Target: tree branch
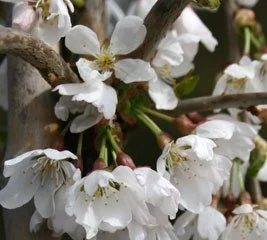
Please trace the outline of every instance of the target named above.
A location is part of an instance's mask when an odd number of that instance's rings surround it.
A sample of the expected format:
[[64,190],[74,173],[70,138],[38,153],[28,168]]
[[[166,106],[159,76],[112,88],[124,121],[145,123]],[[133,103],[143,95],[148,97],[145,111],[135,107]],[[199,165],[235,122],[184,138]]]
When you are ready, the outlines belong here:
[[53,87],[63,83],[79,82],[77,75],[72,71],[68,64],[64,61],[62,57],[58,54],[50,47],[30,34],[24,33],[14,29],[4,27],[0,25],[0,54],[11,54],[19,57],[23,59],[38,69],[43,78]]
[[238,40],[238,34],[234,18],[235,18],[235,14],[238,8],[234,0],[225,0],[224,3],[224,7],[226,23],[227,32],[228,42],[229,47],[228,58],[230,62],[235,62],[239,61],[240,57],[240,52]]
[[191,112],[196,111],[200,112],[213,110],[215,109],[238,108],[247,108],[251,106],[254,106],[262,104],[267,104],[267,93],[245,93],[243,94],[235,94],[219,96],[213,96],[193,98],[192,99],[184,100],[180,101],[177,108],[176,107],[175,113],[178,113],[179,115]]
[[183,10],[192,0],[158,0],[151,10],[148,14],[144,21],[144,23],[147,29],[147,34],[145,39],[142,45],[134,52],[130,54],[131,57],[140,58],[149,61],[153,56],[158,45],[160,40],[164,38],[168,30],[171,29],[172,25],[175,21],[180,15]]

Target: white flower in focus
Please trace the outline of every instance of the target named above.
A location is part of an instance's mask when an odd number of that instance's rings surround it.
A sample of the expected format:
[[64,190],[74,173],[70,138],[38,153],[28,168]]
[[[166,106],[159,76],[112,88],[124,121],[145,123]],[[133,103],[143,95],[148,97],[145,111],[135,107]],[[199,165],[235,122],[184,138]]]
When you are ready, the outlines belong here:
[[201,213],[197,214],[192,213],[187,211],[180,216],[176,221],[174,225],[175,232],[176,232],[180,240],[188,240],[192,238],[200,240],[218,240],[221,233],[225,230],[226,226],[226,220],[223,214],[219,212],[219,211],[212,207],[206,207]]
[[178,210],[178,206],[180,199],[180,193],[167,179],[163,178],[160,174],[155,171],[151,169],[146,167],[136,168],[134,171],[136,175],[138,181],[140,185],[144,187],[146,195],[146,202],[152,205],[164,214],[169,216],[174,219]]
[[234,210],[233,213],[237,216],[234,216],[224,232],[221,239],[224,240],[234,239],[251,240],[263,240],[267,239],[267,212],[263,210],[259,210],[255,209],[251,205],[247,204],[244,204]]
[[9,109],[8,108],[8,85],[7,68],[7,59],[4,59],[0,66],[0,107],[1,107],[5,110]]
[[92,105],[85,102],[75,101],[72,100],[72,97],[68,96],[61,96],[59,100],[55,106],[55,114],[57,118],[63,121],[67,121],[69,118],[69,114],[79,114],[72,121],[72,122],[70,126],[70,132],[75,133],[80,133],[93,126],[100,122],[103,117],[103,115],[102,114],[98,112],[97,108]]
[[218,154],[222,155],[232,160],[236,158],[239,158],[248,163],[251,151],[254,149],[255,145],[253,141],[257,134],[257,130],[251,125],[247,123],[241,122],[234,119],[227,115],[219,114],[220,115],[211,116],[208,121],[201,124],[195,129],[195,133],[202,137],[208,138],[212,140],[216,143],[216,148],[214,148],[214,152]]
[[89,81],[88,77],[95,73],[97,70],[99,73],[99,78],[104,74],[102,81],[106,79],[114,72],[116,77],[117,78],[126,83],[145,81],[152,79],[154,75],[149,63],[139,59],[128,59],[118,60],[118,55],[126,55],[133,51],[141,45],[146,35],[146,28],[141,18],[134,16],[127,16],[118,22],[111,37],[109,46],[101,45],[95,33],[90,29],[84,26],[80,25],[73,27],[66,36],[65,43],[67,47],[73,52],[77,54],[90,55],[95,59],[91,61],[83,59],[83,66],[78,66],[81,75],[83,79]]
[[257,61],[251,61],[249,57],[245,56],[240,60],[239,64],[232,64],[229,66],[224,70],[224,74],[220,77],[216,84],[215,88],[213,92],[213,95],[217,95],[232,94],[250,92],[256,92],[261,91],[258,82],[260,82],[255,79],[257,76],[257,71],[262,62]]
[[[40,39],[47,43],[52,45],[58,42],[61,38],[65,36],[67,32],[71,29],[71,20],[69,15],[68,8],[73,12],[74,8],[71,2],[72,1],[56,0],[47,1],[43,0],[38,1],[15,1],[17,2],[13,10],[13,18],[12,22],[14,26],[22,30],[27,32],[31,31],[37,35]],[[8,1],[14,3],[14,1]]]
[[181,194],[181,198],[180,202],[182,206],[192,212],[196,213],[200,212],[211,203],[211,199],[212,193],[215,193],[222,185],[224,181],[228,178],[231,165],[229,159],[213,153],[213,148],[216,146],[214,142],[209,139],[200,137],[196,135],[188,135],[188,136],[177,139],[176,143],[171,143],[166,146],[163,151],[157,162],[157,169],[159,173],[169,179],[173,185],[174,184]]
[[[85,231],[82,226],[78,225],[75,221],[74,216],[69,216],[65,211],[66,198],[68,195],[68,191],[71,186],[82,177],[79,169],[74,169],[73,177],[66,182],[55,194],[55,212],[53,216],[47,219],[47,223],[48,227],[53,233],[53,237],[59,237],[65,233],[67,233],[72,239],[79,240],[83,240],[85,236]],[[40,226],[44,221],[44,220],[36,210],[31,219],[30,224],[30,230],[35,232],[39,230]]]
[[47,149],[43,150],[36,150],[30,151],[12,159],[5,161],[3,175],[10,178],[7,184],[0,192],[0,203],[4,208],[11,209],[17,208],[29,202],[33,197],[36,209],[42,218],[48,218],[53,216],[55,212],[55,193],[74,175],[76,168],[66,159],[78,159],[75,155],[68,151],[59,151],[52,149]]
[[[177,32],[179,36],[183,35],[187,36],[193,40],[190,45],[191,45],[191,49],[189,49],[192,53],[190,54],[194,55],[197,53],[198,47],[198,42],[202,42],[207,49],[212,52],[214,51],[218,43],[216,39],[213,37],[211,32],[210,31],[204,24],[194,11],[189,7],[188,7],[183,10],[183,11],[181,15],[176,21],[174,24],[174,28]],[[195,40],[196,38],[197,42],[196,44]]]
[[238,4],[239,4],[246,7],[254,7],[258,2],[258,0],[236,0]]
[[95,171],[86,177],[76,182],[69,193],[68,202],[66,208],[67,214],[71,216],[74,215],[76,219],[76,222],[84,227],[86,231],[86,237],[89,239],[96,236],[99,230],[105,231],[113,233],[118,230],[122,230],[130,224],[134,220],[142,225],[153,226],[155,225],[155,219],[149,212],[149,210],[145,202],[146,198],[144,188],[138,183],[134,172],[128,167],[120,166],[111,172],[100,170]]

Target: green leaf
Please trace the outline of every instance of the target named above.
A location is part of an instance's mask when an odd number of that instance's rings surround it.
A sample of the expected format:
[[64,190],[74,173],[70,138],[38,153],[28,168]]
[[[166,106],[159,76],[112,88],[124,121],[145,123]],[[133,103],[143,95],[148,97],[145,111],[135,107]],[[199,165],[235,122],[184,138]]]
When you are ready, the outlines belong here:
[[176,94],[178,97],[182,97],[186,96],[194,91],[196,87],[197,86],[199,81],[199,77],[197,76],[186,76],[183,80],[175,85],[174,86],[174,90]]

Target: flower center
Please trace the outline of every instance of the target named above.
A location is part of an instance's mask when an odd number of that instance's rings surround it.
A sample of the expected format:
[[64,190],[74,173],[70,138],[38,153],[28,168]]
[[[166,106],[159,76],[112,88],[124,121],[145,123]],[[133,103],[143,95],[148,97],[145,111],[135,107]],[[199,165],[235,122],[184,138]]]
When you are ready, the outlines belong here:
[[171,76],[171,72],[169,66],[166,64],[161,67],[155,68],[155,69],[157,73],[163,81],[164,81],[169,84],[173,85],[175,83],[175,79]]
[[31,182],[32,183],[38,178],[40,178],[41,184],[41,186],[43,186],[45,182],[45,180],[49,177],[55,180],[58,186],[61,178],[62,178],[64,183],[70,176],[69,172],[68,171],[61,162],[62,161],[56,161],[47,157],[42,155],[43,156],[38,156],[34,158],[35,162],[29,166],[30,167],[23,172],[25,173],[30,169],[32,169],[35,175]]
[[99,70],[104,72],[112,70],[114,67],[116,60],[115,56],[110,52],[108,51],[106,47],[103,47],[101,51],[101,53],[96,55],[96,60],[94,62]]
[[237,90],[240,90],[245,87],[245,85],[247,81],[247,80],[246,78],[243,78],[239,79],[231,79],[227,80],[228,85],[229,84],[232,84],[232,87]]
[[186,155],[182,154],[179,148],[180,147],[178,147],[174,144],[172,144],[170,149],[167,161],[167,165],[169,169],[172,168],[176,168],[182,161],[186,161],[188,160]]

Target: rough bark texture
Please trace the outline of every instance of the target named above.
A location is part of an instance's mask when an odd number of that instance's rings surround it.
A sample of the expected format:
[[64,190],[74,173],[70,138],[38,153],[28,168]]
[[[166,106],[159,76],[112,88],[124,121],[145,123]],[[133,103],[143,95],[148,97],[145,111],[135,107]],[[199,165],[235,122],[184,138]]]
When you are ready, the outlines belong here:
[[58,54],[50,47],[46,44],[39,40],[35,37],[29,34],[13,29],[4,27],[0,25],[0,54],[8,53],[19,57],[23,59],[37,68],[45,80],[53,87],[63,83],[79,82],[79,80],[75,73],[71,70],[68,64],[64,61],[62,57]]
[[[9,96],[8,127],[8,139],[7,150],[5,155],[5,159],[11,158],[26,151],[34,149],[50,147],[55,137],[58,133],[59,125],[53,113],[53,107],[55,102],[51,92],[51,87],[41,76],[35,68],[21,59],[14,57],[9,57],[9,87],[8,85]],[[18,209],[12,210],[3,210],[5,229],[5,240],[28,240],[32,239],[45,240],[51,239],[51,235],[45,228],[36,234],[30,234],[29,229],[29,222],[34,209],[33,204],[31,203]],[[4,180],[2,179],[1,184],[4,185]]]

